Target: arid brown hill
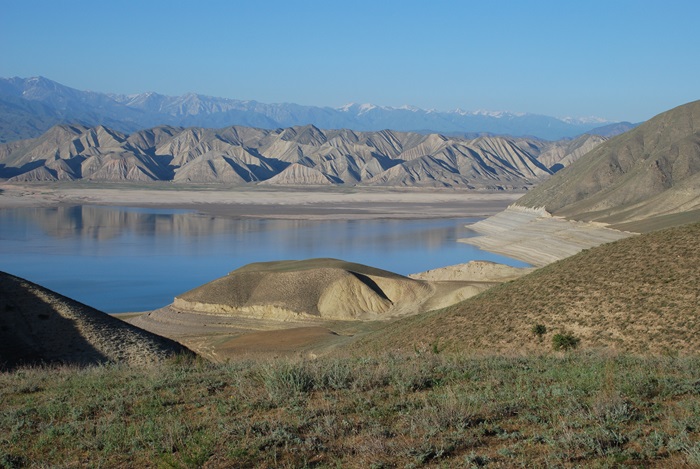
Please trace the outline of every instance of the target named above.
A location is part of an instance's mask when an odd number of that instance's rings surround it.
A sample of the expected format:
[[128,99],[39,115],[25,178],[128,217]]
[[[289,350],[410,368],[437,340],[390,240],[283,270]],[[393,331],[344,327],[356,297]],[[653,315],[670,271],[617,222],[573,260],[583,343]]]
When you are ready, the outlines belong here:
[[695,101],[663,113],[637,127],[602,144],[518,200],[517,205],[532,207],[544,207],[551,213],[575,220],[606,222],[622,230],[644,232],[700,220],[700,101]]
[[[687,354],[700,353],[700,223],[649,233],[602,245],[549,265],[516,280],[495,287],[477,296],[447,308],[399,320],[361,340],[361,349],[407,349],[435,346],[440,349],[488,352],[507,351],[547,351],[552,349],[552,335],[560,333],[571,333],[581,339],[580,346],[584,348],[602,348],[639,353],[674,353]],[[540,341],[532,334],[532,327],[538,324],[544,325],[548,331]]]
[[145,331],[83,304],[10,274],[0,272],[0,369],[11,369],[19,365],[46,364],[54,363],[76,365],[88,365],[115,362],[137,365],[156,363],[178,354],[193,355],[191,351],[176,342]]

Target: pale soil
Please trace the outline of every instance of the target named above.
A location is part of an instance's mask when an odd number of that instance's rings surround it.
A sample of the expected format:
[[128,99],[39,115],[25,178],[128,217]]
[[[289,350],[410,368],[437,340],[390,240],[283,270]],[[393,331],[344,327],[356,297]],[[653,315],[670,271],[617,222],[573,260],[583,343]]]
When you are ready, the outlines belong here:
[[448,266],[441,268],[434,269],[419,273],[409,275],[410,278],[421,280],[436,281],[455,281],[478,282],[502,282],[512,280],[535,270],[534,268],[519,268],[487,261],[471,261],[467,263]]
[[176,340],[197,353],[215,362],[221,362],[227,359],[250,353],[263,356],[288,356],[293,355],[314,356],[341,344],[358,334],[363,334],[378,327],[384,321],[337,321],[317,319],[290,320],[284,321],[269,319],[249,318],[230,315],[218,315],[180,310],[171,305],[160,309],[127,318],[124,320],[138,327]]

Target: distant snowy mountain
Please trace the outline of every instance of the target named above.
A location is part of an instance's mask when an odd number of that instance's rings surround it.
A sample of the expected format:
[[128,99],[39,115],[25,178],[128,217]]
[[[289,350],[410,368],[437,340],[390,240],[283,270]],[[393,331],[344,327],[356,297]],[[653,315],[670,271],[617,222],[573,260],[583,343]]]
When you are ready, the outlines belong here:
[[495,135],[532,136],[549,140],[575,137],[598,127],[615,124],[599,118],[558,118],[534,114],[505,112],[456,110],[447,112],[420,109],[412,106],[392,107],[353,103],[338,108],[309,106],[288,103],[272,104],[207,96],[191,93],[180,96],[166,96],[153,92],[130,95],[122,95],[76,90],[43,77],[21,78],[0,78],[0,142],[39,136],[53,125],[60,123],[78,123],[89,126],[106,125],[113,129],[127,133],[160,125],[189,126],[216,128],[239,125],[270,129],[310,124],[325,129],[347,128],[362,131],[384,130],[451,133],[486,133]]

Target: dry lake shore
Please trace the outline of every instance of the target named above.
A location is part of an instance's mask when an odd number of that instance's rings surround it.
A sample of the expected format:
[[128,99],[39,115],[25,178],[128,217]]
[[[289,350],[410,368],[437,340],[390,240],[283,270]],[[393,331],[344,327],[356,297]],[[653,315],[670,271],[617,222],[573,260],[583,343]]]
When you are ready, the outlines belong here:
[[419,218],[486,217],[499,212],[523,195],[518,192],[479,192],[449,189],[402,189],[357,187],[349,188],[275,188],[251,186],[181,186],[170,184],[137,185],[117,184],[54,183],[50,184],[0,184],[0,208],[71,205],[98,205],[189,209],[213,215],[233,217],[319,219]]

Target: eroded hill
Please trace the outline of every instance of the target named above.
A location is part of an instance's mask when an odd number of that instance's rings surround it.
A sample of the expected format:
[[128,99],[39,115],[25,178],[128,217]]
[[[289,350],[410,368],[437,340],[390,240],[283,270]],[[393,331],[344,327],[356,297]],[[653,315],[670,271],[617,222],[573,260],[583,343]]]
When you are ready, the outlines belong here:
[[276,185],[331,185],[336,184],[386,186],[458,187],[498,190],[521,190],[530,188],[605,140],[602,136],[585,135],[573,141],[550,142],[532,138],[480,137],[471,140],[434,134],[426,135],[385,130],[376,132],[357,132],[350,130],[321,130],[313,126],[268,130],[236,126],[220,129],[186,128],[163,126],[127,135],[103,126],[91,128],[78,125],[60,125],[52,128],[40,137],[0,145],[0,177],[15,182],[83,180],[117,182],[169,181],[186,184],[226,183],[231,184],[261,183]]

